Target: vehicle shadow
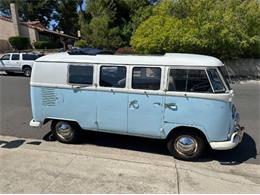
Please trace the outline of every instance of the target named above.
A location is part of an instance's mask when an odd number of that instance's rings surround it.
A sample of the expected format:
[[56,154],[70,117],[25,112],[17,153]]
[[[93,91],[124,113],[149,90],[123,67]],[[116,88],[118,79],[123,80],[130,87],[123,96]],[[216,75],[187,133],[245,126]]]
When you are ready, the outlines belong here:
[[242,163],[250,159],[256,159],[257,153],[256,143],[252,137],[246,133],[245,132],[242,142],[235,148],[230,150],[222,151],[213,150],[209,149],[207,153],[202,161],[207,161],[216,160],[220,162],[220,164],[225,165],[237,165]]
[[7,73],[2,74],[2,72],[0,72],[0,76],[7,77],[26,77],[22,74],[24,73],[22,73],[16,72],[18,73],[14,72],[16,73],[11,73],[7,74]]
[[25,143],[25,140],[23,139],[17,139],[19,140],[5,141],[0,140],[0,146],[1,148],[10,149],[18,148],[19,147]]
[[[78,144],[87,144],[100,146],[114,148],[123,149],[142,152],[158,154],[164,155],[171,156],[167,149],[165,140],[152,139],[148,138],[137,137],[125,135],[112,134],[108,133],[96,132],[89,131],[85,131],[81,133],[81,137]],[[242,163],[252,158],[256,158],[257,153],[256,144],[253,138],[249,135],[245,133],[242,141],[240,145],[232,150],[224,151],[218,151],[207,148],[206,152],[202,158],[197,161],[202,162],[207,162],[215,160],[220,162],[220,164],[225,165],[237,165]],[[55,141],[50,131],[49,133],[45,135],[43,139],[49,141]]]

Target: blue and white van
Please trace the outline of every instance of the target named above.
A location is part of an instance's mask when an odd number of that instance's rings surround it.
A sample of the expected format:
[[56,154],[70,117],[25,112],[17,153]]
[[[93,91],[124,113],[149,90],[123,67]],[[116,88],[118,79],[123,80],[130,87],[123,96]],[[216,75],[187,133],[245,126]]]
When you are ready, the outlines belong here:
[[64,143],[73,143],[77,141],[81,130],[90,130],[161,139],[165,139],[170,152],[175,158],[186,160],[193,160],[200,157],[207,145],[216,150],[227,150],[235,147],[241,142],[243,135],[243,130],[239,125],[239,115],[232,101],[233,92],[223,74],[224,64],[219,60],[210,56],[187,54],[166,54],[162,56],[110,55],[71,55],[67,53],[62,53],[45,56],[37,59],[34,65],[31,78],[31,99],[33,118],[29,124],[34,127],[38,127],[52,120],[51,128],[56,139]]

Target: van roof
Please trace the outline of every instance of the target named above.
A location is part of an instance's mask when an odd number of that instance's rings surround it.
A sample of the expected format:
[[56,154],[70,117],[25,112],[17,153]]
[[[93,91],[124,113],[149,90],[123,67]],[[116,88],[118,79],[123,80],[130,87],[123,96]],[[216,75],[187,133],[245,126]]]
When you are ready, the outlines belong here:
[[110,64],[134,65],[172,65],[176,66],[180,65],[193,66],[223,66],[223,63],[218,59],[214,57],[203,55],[191,54],[171,53],[167,53],[164,55],[125,55],[70,55],[66,52],[61,53],[53,54],[41,57],[36,60],[36,62],[50,62],[73,63],[87,63]]

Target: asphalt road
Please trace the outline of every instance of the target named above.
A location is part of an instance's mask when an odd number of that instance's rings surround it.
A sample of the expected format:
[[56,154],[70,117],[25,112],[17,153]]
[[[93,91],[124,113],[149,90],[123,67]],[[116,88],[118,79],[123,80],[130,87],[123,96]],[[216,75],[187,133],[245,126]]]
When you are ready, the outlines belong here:
[[[241,120],[240,124],[245,127],[246,133],[242,142],[237,148],[229,151],[215,151],[209,150],[201,161],[210,161],[214,160],[218,161],[222,164],[229,165],[234,165],[244,163],[260,164],[260,159],[259,155],[260,147],[260,82],[245,82],[247,83],[233,85],[236,94],[235,99],[236,104],[241,116]],[[13,136],[21,138],[43,139],[48,140],[50,130],[49,129],[50,123],[40,128],[32,128],[28,125],[32,117],[31,113],[30,102],[29,79],[19,75],[12,76],[8,76],[0,72],[0,135]],[[169,155],[163,141],[159,140],[148,139],[135,137],[101,133],[88,132],[83,137],[81,144],[101,145],[113,148],[122,148],[135,151],[141,151]]]

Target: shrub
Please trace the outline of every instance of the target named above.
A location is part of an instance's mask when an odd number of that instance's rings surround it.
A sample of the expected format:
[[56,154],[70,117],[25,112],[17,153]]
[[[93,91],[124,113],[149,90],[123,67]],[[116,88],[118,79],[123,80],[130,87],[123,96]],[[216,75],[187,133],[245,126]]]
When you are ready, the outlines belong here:
[[260,15],[260,7],[257,0],[246,1],[232,0],[226,0],[224,4],[222,0],[204,0],[200,1],[186,0],[177,1],[167,0],[162,0],[153,10],[154,14],[146,20],[140,24],[131,39],[131,44],[136,53],[161,53],[170,52],[193,53],[206,54],[222,58],[251,57],[257,57],[259,52],[258,48],[260,37],[259,38]]
[[61,43],[60,42],[44,41],[38,41],[34,43],[34,47],[37,49],[52,49],[59,48],[61,47]]
[[76,47],[83,48],[88,47],[88,45],[86,41],[81,39],[82,40],[79,40],[75,41],[74,46]]
[[14,36],[9,38],[9,42],[12,46],[14,49],[23,50],[21,49],[26,49],[28,48],[30,44],[29,43],[29,39],[26,37]]

